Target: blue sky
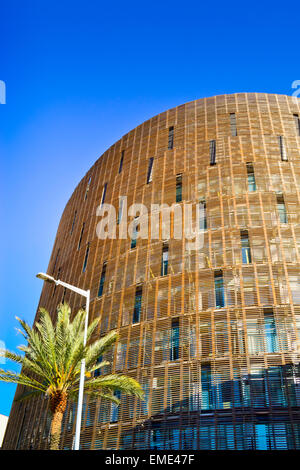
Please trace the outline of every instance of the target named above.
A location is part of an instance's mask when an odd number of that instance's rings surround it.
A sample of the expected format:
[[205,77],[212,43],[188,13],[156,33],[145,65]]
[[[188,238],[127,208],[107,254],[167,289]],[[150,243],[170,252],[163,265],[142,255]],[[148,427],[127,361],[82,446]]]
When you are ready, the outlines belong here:
[[[37,272],[46,270],[61,213],[75,186],[98,157],[112,144],[128,131],[152,116],[172,107],[194,99],[218,94],[251,91],[292,94],[291,82],[300,78],[298,44],[299,26],[297,3],[252,2],[251,7],[242,2],[216,2],[154,0],[150,2],[130,1],[26,0],[10,0],[1,4],[1,44],[0,80],[5,80],[7,88],[7,105],[0,105],[0,213],[2,224],[0,236],[0,339],[12,350],[23,341],[15,331],[17,315],[32,323],[43,284],[34,277]],[[0,413],[8,415],[16,387],[0,382]]]

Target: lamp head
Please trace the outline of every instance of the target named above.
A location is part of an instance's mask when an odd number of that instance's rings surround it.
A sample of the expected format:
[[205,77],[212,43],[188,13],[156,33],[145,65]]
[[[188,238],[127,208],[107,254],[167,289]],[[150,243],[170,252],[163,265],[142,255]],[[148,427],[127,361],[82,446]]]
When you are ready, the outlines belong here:
[[55,279],[51,276],[47,274],[43,273],[39,273],[35,276],[38,278],[44,281],[52,283],[55,283]]

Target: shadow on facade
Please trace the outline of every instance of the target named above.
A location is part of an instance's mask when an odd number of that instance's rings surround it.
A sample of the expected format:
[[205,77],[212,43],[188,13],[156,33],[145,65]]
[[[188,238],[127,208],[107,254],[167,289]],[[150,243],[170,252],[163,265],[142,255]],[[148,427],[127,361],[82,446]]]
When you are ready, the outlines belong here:
[[299,365],[289,365],[270,367],[236,380],[227,381],[214,384],[209,374],[202,375],[201,387],[186,399],[172,403],[170,393],[170,404],[160,412],[131,429],[127,429],[122,433],[120,445],[120,449],[145,449],[168,450],[176,449],[223,450],[247,450],[300,449],[300,370]]

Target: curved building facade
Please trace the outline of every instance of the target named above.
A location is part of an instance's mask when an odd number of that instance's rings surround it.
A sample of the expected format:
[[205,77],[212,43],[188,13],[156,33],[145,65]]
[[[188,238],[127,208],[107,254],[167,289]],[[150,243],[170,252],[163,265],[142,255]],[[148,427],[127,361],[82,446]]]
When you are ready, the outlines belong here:
[[[102,373],[123,372],[137,379],[145,390],[145,401],[122,395],[120,408],[98,402],[85,402],[80,446],[85,449],[300,449],[300,381],[299,370],[300,298],[300,101],[294,97],[269,94],[243,93],[200,99],[159,114],[128,133],[101,156],[80,182],[67,204],[61,219],[47,273],[57,278],[91,291],[90,318],[100,317],[98,337],[113,329],[119,330],[119,342],[107,359],[110,363]],[[22,404],[14,401],[3,448],[47,448],[49,424],[44,404],[41,400]],[[175,235],[185,205],[200,207],[201,242],[195,245],[191,237]],[[79,297],[45,282],[39,304],[55,314],[56,305],[64,299],[76,310],[81,306]],[[172,206],[175,202],[182,212],[171,212],[170,233],[166,233],[162,212],[151,235],[140,237],[141,226],[159,212],[156,205]],[[64,418],[61,446],[66,449],[71,448],[74,434],[74,408],[70,405]],[[116,227],[108,226],[109,237],[100,237],[103,204],[111,204],[116,210]],[[138,237],[121,236],[124,217]],[[137,218],[130,206],[141,203],[149,212]],[[191,222],[194,230],[199,221]]]

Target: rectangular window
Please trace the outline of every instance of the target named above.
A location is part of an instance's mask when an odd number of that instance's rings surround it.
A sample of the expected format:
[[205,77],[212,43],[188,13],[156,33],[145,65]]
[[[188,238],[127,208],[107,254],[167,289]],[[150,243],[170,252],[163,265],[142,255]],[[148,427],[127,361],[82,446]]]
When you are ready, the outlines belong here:
[[[96,378],[100,376],[101,374],[101,368],[97,369],[94,372],[94,378]],[[98,357],[97,361],[97,365],[98,365],[103,361],[103,357],[102,355]]]
[[77,210],[75,210],[75,211],[72,224],[71,230],[70,234],[74,233],[73,232],[76,219],[77,214]]
[[170,361],[179,359],[179,319],[172,319],[171,337],[170,352]]
[[236,119],[236,114],[234,113],[230,113],[230,121],[231,135],[233,136],[237,136],[237,132]]
[[216,308],[222,308],[225,306],[225,302],[224,287],[223,275],[222,271],[216,271],[214,274],[215,295],[215,297]]
[[135,300],[133,316],[133,324],[140,322],[141,315],[142,301],[142,288],[137,286],[135,296]]
[[201,409],[204,410],[208,410],[212,408],[213,406],[212,382],[211,368],[210,364],[202,364],[201,367]]
[[82,239],[85,225],[85,223],[83,223],[81,231],[79,240],[78,245],[78,251],[80,248]]
[[169,127],[168,144],[168,149],[173,149],[174,141],[174,127],[172,126],[173,127]]
[[88,258],[90,246],[89,242],[87,245],[86,252],[85,256],[84,261],[82,272],[84,273],[86,270]]
[[98,297],[101,297],[103,293],[104,286],[106,273],[106,268],[107,264],[105,261],[103,264],[100,280],[98,292]]
[[214,140],[210,140],[209,145],[210,161],[210,165],[212,166],[216,164],[216,141]]
[[119,224],[122,219],[124,203],[124,197],[122,196],[123,197],[119,197],[119,208],[117,220],[117,224],[119,225]]
[[200,216],[199,220],[200,230],[206,230],[207,228],[207,214],[206,205],[206,201],[205,199],[201,199],[199,203]]
[[283,161],[288,161],[286,149],[284,138],[283,136],[279,136],[279,145],[281,157],[282,162]]
[[161,276],[164,276],[168,274],[168,261],[169,257],[168,246],[167,244],[163,244],[162,256],[161,265]]
[[249,264],[252,262],[251,259],[251,254],[249,237],[248,232],[247,230],[242,230],[240,233],[241,238],[242,252],[242,263],[245,264]]
[[87,198],[88,193],[90,186],[91,181],[91,177],[90,177],[87,184],[85,195],[84,200],[88,199]]
[[154,159],[152,156],[149,160],[148,168],[147,179],[147,183],[148,185],[151,181],[152,182],[153,163]]
[[277,203],[277,208],[280,221],[280,223],[284,224],[288,223],[286,208],[283,196],[282,194],[278,194],[276,195]]
[[124,150],[121,152],[121,156],[119,166],[119,174],[121,173],[123,165],[124,155],[125,151]]
[[105,183],[103,189],[101,199],[101,207],[104,204],[105,200],[107,187],[107,183]]
[[264,312],[264,318],[265,336],[266,352],[271,353],[278,352],[279,349],[278,344],[278,340],[276,326],[276,322],[275,322],[273,310],[265,307]]
[[256,191],[256,184],[254,170],[253,165],[252,163],[248,163],[246,164],[247,170],[248,189],[249,193],[250,192]]
[[177,175],[176,176],[176,203],[181,202],[182,200],[182,176],[183,175],[179,174]]
[[133,228],[131,242],[131,249],[135,248],[136,246],[136,242],[138,233],[137,229],[139,225],[137,219],[139,218],[137,217],[136,216],[133,222]]
[[[119,418],[119,405],[118,405],[115,403],[111,403],[111,407],[110,422],[117,422]],[[121,392],[119,390],[115,390],[117,391],[114,391],[114,396],[118,399],[120,400],[121,396]]]
[[297,114],[292,115],[294,116],[294,117],[296,128],[297,135],[300,136],[300,122],[299,115]]

